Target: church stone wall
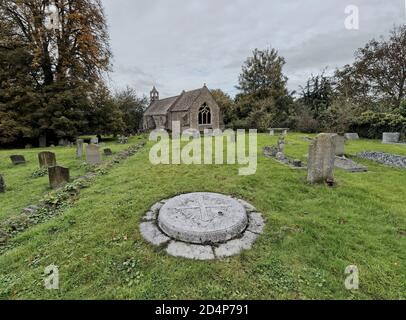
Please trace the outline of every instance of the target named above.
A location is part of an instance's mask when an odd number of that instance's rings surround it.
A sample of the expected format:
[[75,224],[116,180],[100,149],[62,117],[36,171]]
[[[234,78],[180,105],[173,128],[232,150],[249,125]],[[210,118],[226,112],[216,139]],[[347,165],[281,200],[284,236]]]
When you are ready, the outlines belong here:
[[[221,110],[208,89],[206,87],[202,92],[202,93],[192,106],[190,110],[190,129],[196,129],[200,131],[204,131],[206,129],[219,129],[223,128],[223,126],[221,114]],[[199,125],[198,122],[199,110],[205,102],[207,104],[211,111],[212,122],[211,125]]]

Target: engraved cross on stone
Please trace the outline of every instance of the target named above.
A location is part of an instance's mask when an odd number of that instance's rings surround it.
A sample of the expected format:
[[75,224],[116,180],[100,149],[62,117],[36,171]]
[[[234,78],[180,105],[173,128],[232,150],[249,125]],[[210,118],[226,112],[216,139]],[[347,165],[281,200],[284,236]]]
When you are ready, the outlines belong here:
[[208,209],[226,209],[230,207],[230,205],[205,205],[205,203],[203,197],[204,196],[200,196],[197,201],[199,205],[200,206],[193,206],[181,207],[175,208],[178,210],[182,212],[182,210],[187,209],[199,209],[200,211],[200,220],[205,222],[209,222],[213,220],[218,213],[219,216],[222,212],[217,212],[217,214],[210,214]]

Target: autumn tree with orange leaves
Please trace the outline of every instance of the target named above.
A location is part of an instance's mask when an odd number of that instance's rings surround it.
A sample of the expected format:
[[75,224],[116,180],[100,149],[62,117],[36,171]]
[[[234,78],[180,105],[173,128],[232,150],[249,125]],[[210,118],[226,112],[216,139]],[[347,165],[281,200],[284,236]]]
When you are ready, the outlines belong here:
[[[101,0],[0,0],[0,136],[0,143],[9,143],[15,141],[46,136],[49,141],[65,137],[74,137],[81,133],[90,133],[93,128],[89,127],[95,109],[101,110],[93,106],[96,100],[100,103],[100,99],[94,96],[104,84],[103,77],[109,71],[111,53],[109,45],[109,35]],[[103,132],[108,132],[108,128],[103,128]],[[113,127],[118,127],[116,122]]]

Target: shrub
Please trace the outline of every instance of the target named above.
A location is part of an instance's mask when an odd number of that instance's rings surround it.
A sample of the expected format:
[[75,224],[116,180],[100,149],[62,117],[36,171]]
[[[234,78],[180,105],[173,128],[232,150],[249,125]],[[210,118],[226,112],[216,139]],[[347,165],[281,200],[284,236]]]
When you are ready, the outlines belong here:
[[355,118],[353,122],[350,127],[350,130],[358,133],[361,137],[373,139],[379,139],[382,137],[382,133],[387,132],[399,132],[404,135],[406,132],[406,118],[398,114],[382,113],[377,113],[370,111],[362,113],[359,117]]

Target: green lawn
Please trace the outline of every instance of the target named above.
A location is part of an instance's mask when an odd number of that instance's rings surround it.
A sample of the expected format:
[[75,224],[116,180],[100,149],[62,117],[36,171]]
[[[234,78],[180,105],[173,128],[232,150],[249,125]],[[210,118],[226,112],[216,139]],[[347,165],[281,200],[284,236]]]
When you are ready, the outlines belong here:
[[[352,174],[336,170],[337,187],[313,186],[306,184],[306,172],[293,170],[262,156],[262,147],[276,143],[277,138],[260,135],[258,151],[258,169],[256,175],[243,177],[238,175],[238,166],[152,166],[148,159],[151,142],[139,153],[113,168],[107,175],[99,177],[91,187],[82,190],[79,199],[59,217],[32,228],[11,240],[16,246],[0,257],[0,298],[11,299],[265,299],[406,299],[406,171],[363,161],[371,170],[367,173]],[[222,261],[200,262],[174,258],[145,242],[139,232],[139,224],[143,215],[156,201],[182,193],[207,191],[233,195],[251,202],[266,217],[266,230],[253,249],[233,258]],[[0,172],[4,174],[10,190],[0,196],[0,220],[17,213],[21,209],[42,197],[48,190],[47,178],[31,179],[30,174],[37,168],[36,150],[0,151]],[[379,141],[354,141],[347,145],[347,153],[352,154],[366,150],[377,150],[406,155],[406,146],[381,145]],[[74,149],[55,148],[59,164],[71,167],[73,178],[84,174],[84,166],[74,158]],[[290,134],[286,151],[289,156],[306,160],[308,143],[302,139],[303,134]],[[58,265],[60,273],[60,291],[48,291],[43,288],[43,269],[50,264]],[[360,271],[360,291],[347,291],[344,286],[345,267],[356,264]],[[24,154],[29,162],[26,166],[12,167],[7,158],[12,153]],[[126,147],[112,144],[113,152]]]

